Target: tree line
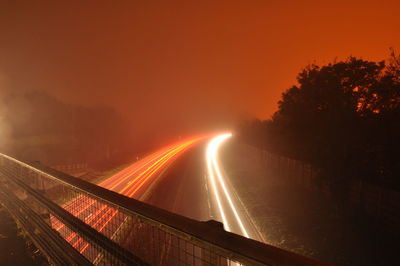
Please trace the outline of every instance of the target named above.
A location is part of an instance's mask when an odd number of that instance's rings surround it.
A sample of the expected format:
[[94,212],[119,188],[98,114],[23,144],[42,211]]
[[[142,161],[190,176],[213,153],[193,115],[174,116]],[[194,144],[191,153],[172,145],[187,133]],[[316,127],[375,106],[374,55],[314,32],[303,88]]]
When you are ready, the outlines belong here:
[[297,83],[283,93],[278,104],[278,110],[273,114],[272,118],[264,121],[258,120],[249,121],[239,126],[237,133],[242,139],[248,143],[278,154],[307,162],[319,169],[319,177],[329,179],[334,184],[342,184],[351,178],[359,178],[369,182],[400,189],[400,58],[392,48],[389,60],[377,62],[350,57],[345,60],[334,62],[321,66],[312,64],[304,68],[297,76]]
[[128,123],[119,114],[115,109],[107,106],[96,106],[88,107],[65,103],[49,94],[41,91],[32,91],[24,93],[8,93],[2,100],[2,113],[0,119],[1,136],[0,147],[1,151],[28,160],[36,160],[49,165],[55,165],[81,162],[96,163],[104,163],[117,156],[129,152],[133,146],[132,133]]

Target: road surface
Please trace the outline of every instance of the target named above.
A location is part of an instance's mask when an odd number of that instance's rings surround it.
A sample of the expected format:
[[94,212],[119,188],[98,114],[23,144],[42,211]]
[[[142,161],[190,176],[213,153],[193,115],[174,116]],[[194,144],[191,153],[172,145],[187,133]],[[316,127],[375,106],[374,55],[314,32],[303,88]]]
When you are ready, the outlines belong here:
[[202,221],[215,220],[223,223],[225,230],[250,238],[260,241],[264,241],[263,237],[253,222],[252,218],[231,183],[228,176],[225,174],[224,167],[219,158],[220,148],[228,142],[232,134],[219,134],[211,138],[205,143],[193,148],[173,164],[161,180],[155,191],[147,202],[175,213],[194,219]]
[[[230,138],[232,134],[217,134],[192,137],[166,147],[145,157],[100,183],[100,186],[132,198],[138,199],[178,214],[201,221],[214,220],[220,221],[226,230],[255,240],[264,241],[248,212],[231,183],[219,159],[220,147]],[[119,211],[86,196],[81,195],[66,203],[63,207],[112,240],[123,225],[126,217]],[[85,240],[70,230],[54,217],[51,217],[52,226],[75,248],[93,261],[97,254]]]
[[[209,136],[205,135],[203,136],[198,136],[183,140],[168,146],[156,152],[151,154],[139,161],[134,163],[128,167],[99,184],[100,186],[132,198],[139,199],[146,196],[154,183],[164,170],[168,168],[172,162],[193,146],[205,140]],[[84,221],[98,231],[112,238],[124,220],[123,214],[118,211],[91,198],[84,195],[80,195],[64,205],[64,208]],[[96,255],[96,252],[90,252],[90,245],[75,233],[71,231],[62,223],[54,217],[51,217],[52,227],[58,231],[71,245],[82,253],[90,257],[90,253]]]

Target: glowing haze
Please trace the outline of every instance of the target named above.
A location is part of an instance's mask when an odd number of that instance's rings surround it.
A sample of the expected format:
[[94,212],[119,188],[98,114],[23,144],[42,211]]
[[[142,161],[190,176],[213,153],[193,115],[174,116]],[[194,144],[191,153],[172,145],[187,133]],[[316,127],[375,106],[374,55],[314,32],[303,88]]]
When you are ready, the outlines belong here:
[[386,59],[390,47],[398,48],[400,43],[399,1],[365,1],[120,1],[2,1],[0,12],[0,90],[22,91],[27,90],[44,90],[67,102],[85,105],[107,104],[117,109],[124,117],[128,118],[138,134],[161,131],[178,133],[190,129],[228,125],[237,118],[246,115],[267,119],[274,111],[281,92],[295,82],[296,75],[302,67],[311,62],[326,63],[337,57],[341,59],[352,55],[374,60]]

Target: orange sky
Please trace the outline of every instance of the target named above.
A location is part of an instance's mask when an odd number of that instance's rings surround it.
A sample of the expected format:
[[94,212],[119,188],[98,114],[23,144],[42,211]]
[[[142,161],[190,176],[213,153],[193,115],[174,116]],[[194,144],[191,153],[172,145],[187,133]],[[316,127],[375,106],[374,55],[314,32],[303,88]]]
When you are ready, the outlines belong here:
[[0,10],[0,90],[45,90],[68,102],[88,105],[99,104],[108,104],[115,107],[139,129],[158,130],[172,125],[178,128],[196,125],[201,126],[230,120],[240,114],[247,114],[265,119],[275,111],[281,93],[295,83],[296,74],[310,62],[325,63],[352,55],[374,60],[385,59],[389,53],[389,47],[400,49],[400,1],[210,1],[188,1],[68,1],[17,1],[3,1]]

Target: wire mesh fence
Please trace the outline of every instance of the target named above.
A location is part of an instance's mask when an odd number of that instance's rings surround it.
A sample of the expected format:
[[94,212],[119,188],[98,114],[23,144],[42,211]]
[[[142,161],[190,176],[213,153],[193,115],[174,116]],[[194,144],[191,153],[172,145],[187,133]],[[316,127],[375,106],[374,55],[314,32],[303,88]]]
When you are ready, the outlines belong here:
[[[220,228],[213,228],[208,225],[169,213],[125,197],[83,181],[44,167],[37,163],[25,163],[0,153],[0,172],[2,181],[0,185],[5,186],[20,200],[24,202],[29,208],[39,215],[52,231],[57,233],[66,243],[93,264],[100,265],[230,265],[262,265],[269,264],[268,255],[277,251],[272,247],[226,232]],[[310,265],[310,261],[305,258],[287,254],[279,250],[282,261],[295,258],[299,265]]]

